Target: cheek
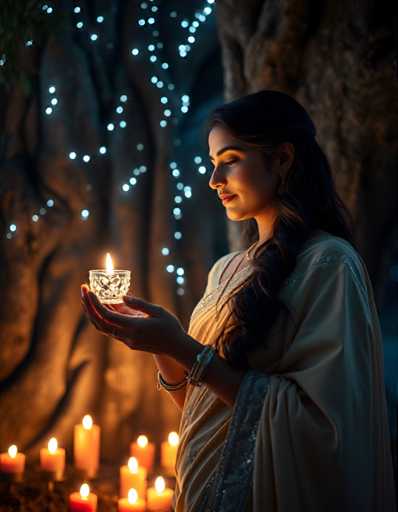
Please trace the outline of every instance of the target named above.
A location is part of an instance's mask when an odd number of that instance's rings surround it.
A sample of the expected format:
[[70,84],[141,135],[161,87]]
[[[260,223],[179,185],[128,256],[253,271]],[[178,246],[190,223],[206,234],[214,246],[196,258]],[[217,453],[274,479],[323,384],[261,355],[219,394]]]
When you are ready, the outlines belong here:
[[275,185],[273,177],[264,167],[247,166],[243,166],[239,171],[239,179],[242,191],[245,191],[251,195],[264,199],[267,199],[273,196],[275,191]]

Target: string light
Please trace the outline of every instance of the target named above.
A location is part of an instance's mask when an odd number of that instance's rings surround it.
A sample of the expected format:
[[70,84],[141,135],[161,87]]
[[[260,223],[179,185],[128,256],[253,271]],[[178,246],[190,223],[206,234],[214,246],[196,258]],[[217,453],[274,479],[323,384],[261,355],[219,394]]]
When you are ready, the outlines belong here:
[[[160,104],[163,106],[161,118],[159,122],[160,127],[165,128],[171,125],[178,125],[182,116],[188,113],[190,109],[190,98],[188,93],[168,97],[163,91],[176,91],[176,85],[170,81],[169,69],[170,65],[159,52],[164,48],[163,42],[158,40],[159,34],[156,15],[159,10],[156,0],[140,2],[142,12],[137,20],[138,26],[142,27],[151,39],[142,48],[138,45],[134,45],[130,52],[133,57],[141,56],[149,62],[153,71],[148,79],[155,89],[163,93],[158,96]],[[176,9],[169,11],[169,18],[175,20],[184,32],[184,40],[176,45],[180,57],[185,59],[198,41],[197,32],[200,26],[213,12],[212,6],[216,0],[205,0],[203,8],[195,11],[192,21],[186,18],[180,19]],[[174,160],[169,163],[170,175],[175,185],[175,191],[171,213],[175,223],[173,235],[175,241],[180,241],[183,236],[178,223],[182,219],[184,201],[192,197],[192,187],[183,183],[181,167]],[[120,183],[120,188],[123,193],[131,192],[132,188],[137,186],[141,175],[147,172],[147,167],[143,162],[133,168],[125,183]],[[174,273],[177,285],[176,293],[184,296],[185,272],[183,266],[169,262],[165,268],[168,273]],[[57,87],[53,84],[49,84],[48,90],[50,97],[44,108],[45,115],[51,116],[60,103],[58,98],[54,96]],[[55,202],[53,198],[47,198],[45,205],[32,214],[32,222],[38,222],[41,216],[45,215],[48,209],[54,208]],[[88,152],[71,150],[67,155],[72,162],[78,158],[86,164],[91,163],[92,157]],[[106,132],[112,132],[117,128],[123,129],[127,127],[127,120],[119,118],[118,122],[111,118],[105,125]],[[76,4],[72,9],[75,16],[74,26],[81,31],[85,26],[84,21],[76,16],[82,16],[82,7]],[[114,106],[114,112],[118,117],[125,113],[122,105],[128,101],[128,95],[124,93],[119,96],[120,104]],[[206,174],[207,170],[200,155],[196,155],[193,160],[199,174]],[[90,41],[95,42],[99,40],[100,34],[95,30],[86,34]],[[16,224],[12,223],[8,225],[7,238],[11,238],[17,231]],[[100,145],[92,154],[105,155],[109,152],[105,145]],[[85,222],[90,216],[89,208],[84,208],[80,210],[80,218]],[[161,249],[161,254],[168,259],[171,255],[171,249],[165,245]],[[55,10],[47,3],[42,6],[43,13],[52,14]],[[104,24],[105,16],[97,15],[93,18],[99,25]],[[143,152],[146,146],[141,142],[137,142],[136,146],[137,152]],[[173,145],[178,148],[181,144],[181,139],[173,138]],[[6,61],[6,55],[0,55],[0,65],[4,65]],[[33,40],[27,40],[24,46],[32,46]],[[86,188],[90,190],[92,186],[88,184]]]

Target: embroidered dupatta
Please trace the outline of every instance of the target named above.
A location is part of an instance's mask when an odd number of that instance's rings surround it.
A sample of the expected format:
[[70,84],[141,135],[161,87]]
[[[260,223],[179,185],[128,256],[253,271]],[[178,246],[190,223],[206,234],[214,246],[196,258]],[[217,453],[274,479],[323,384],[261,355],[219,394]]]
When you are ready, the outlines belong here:
[[[178,451],[176,468],[177,480],[175,498],[176,512],[227,512],[231,511],[308,512],[330,511],[395,512],[395,502],[390,445],[384,390],[381,335],[369,277],[359,255],[344,241],[323,232],[309,243],[301,253],[295,270],[281,291],[281,297],[290,313],[282,313],[269,336],[249,357],[251,369],[243,380],[234,407],[229,409],[208,387],[188,389],[180,426],[181,443]],[[234,253],[220,259],[213,267],[204,297],[192,314],[189,334],[204,343],[211,343],[222,329],[228,328],[229,317],[228,299],[244,281],[250,270],[246,269],[235,275],[220,301],[218,278]],[[221,302],[220,313],[215,321],[215,303]]]

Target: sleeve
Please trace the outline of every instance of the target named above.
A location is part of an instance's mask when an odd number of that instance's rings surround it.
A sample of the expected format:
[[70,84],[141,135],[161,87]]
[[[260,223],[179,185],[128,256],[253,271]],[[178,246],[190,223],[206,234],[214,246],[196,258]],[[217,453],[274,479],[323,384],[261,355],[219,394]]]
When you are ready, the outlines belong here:
[[380,512],[395,512],[395,495],[384,387],[381,338],[370,282],[360,263],[343,257],[325,264],[313,264],[294,282],[289,291],[296,321],[295,333],[283,357],[277,373],[251,371],[244,377],[235,404],[224,450],[221,457],[222,463],[215,481],[215,499],[230,500],[231,508],[249,492],[250,510],[256,512],[267,510],[275,512],[338,512],[343,511]]
[[[294,287],[293,304],[297,322],[297,331],[283,359],[282,371],[277,375],[271,375],[258,427],[254,474],[255,510],[262,510],[266,503],[273,510],[335,511],[339,510],[390,511],[395,503],[384,386],[381,335],[370,283],[365,269],[361,268],[360,262],[343,257],[338,263],[314,265]],[[265,491],[262,479],[268,480]]]

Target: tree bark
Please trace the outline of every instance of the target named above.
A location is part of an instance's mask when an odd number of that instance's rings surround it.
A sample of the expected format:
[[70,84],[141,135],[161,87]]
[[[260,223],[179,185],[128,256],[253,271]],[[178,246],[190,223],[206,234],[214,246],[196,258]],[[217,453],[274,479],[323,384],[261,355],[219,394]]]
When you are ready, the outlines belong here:
[[[274,89],[284,91],[296,98],[309,112],[317,127],[317,139],[326,153],[332,167],[338,191],[354,216],[356,242],[369,270],[380,305],[393,251],[397,251],[398,177],[397,171],[398,153],[398,139],[395,134],[398,121],[398,75],[397,71],[398,39],[398,22],[396,9],[388,2],[315,2],[308,0],[217,0],[218,23],[223,58],[226,99],[231,100],[248,93],[264,89]],[[239,248],[239,225],[228,222],[233,247]]]

